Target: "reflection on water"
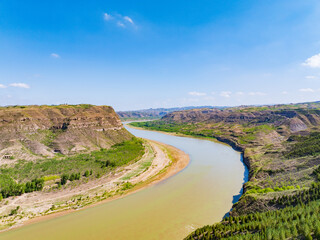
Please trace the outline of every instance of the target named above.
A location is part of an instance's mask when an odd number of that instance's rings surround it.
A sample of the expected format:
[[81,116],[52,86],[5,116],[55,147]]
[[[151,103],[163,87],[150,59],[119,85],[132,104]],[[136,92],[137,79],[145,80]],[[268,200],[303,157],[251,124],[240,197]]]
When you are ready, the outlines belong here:
[[247,180],[248,173],[243,164],[240,153],[225,145],[205,140],[173,136],[156,132],[132,129],[127,129],[136,136],[154,140],[172,145],[184,151],[190,155],[190,164],[180,173],[146,189],[121,199],[52,219],[33,224],[0,234],[0,239],[78,239],[181,239],[198,227],[220,221],[231,208],[233,202],[237,200],[241,194],[243,182]]

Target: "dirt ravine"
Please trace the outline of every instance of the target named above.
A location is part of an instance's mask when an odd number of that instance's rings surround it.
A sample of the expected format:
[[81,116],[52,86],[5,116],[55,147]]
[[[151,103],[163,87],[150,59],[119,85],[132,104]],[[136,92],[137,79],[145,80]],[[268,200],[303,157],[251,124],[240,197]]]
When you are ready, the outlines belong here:
[[[177,173],[187,166],[189,162],[189,156],[181,150],[165,144],[149,140],[146,140],[146,151],[143,157],[138,161],[130,165],[125,166],[118,169],[109,174],[82,184],[70,186],[59,190],[35,192],[25,194],[15,197],[11,197],[2,202],[0,206],[0,216],[6,216],[0,219],[0,225],[2,230],[7,230],[11,228],[16,227],[54,217],[73,211],[120,198],[163,180]],[[9,216],[10,211],[19,207],[17,215]]]

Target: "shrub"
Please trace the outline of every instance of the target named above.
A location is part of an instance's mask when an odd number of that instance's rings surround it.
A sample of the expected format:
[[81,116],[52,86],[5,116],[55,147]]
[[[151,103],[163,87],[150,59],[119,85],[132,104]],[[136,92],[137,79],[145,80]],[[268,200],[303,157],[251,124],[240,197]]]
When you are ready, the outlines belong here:
[[87,169],[84,174],[85,177],[89,177],[90,173]]
[[69,179],[69,175],[67,174],[63,174],[61,178],[61,185],[65,185],[66,184],[68,179]]

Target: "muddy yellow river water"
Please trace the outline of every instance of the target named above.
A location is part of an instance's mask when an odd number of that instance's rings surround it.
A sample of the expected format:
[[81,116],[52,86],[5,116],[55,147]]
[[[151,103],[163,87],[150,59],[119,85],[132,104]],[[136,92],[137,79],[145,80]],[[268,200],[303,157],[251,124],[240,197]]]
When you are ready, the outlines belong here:
[[67,239],[72,240],[93,239],[97,240],[102,239],[130,240],[135,239],[141,240],[148,239],[182,239],[195,229],[202,226],[220,221],[232,206],[232,202],[237,200],[243,184],[246,179],[247,171],[241,160],[241,155],[228,146],[210,141],[184,137],[180,137],[154,132],[129,128],[128,130],[137,136],[154,140],[175,146],[189,154],[191,161],[187,168],[175,175],[155,185],[133,194],[120,199],[51,219],[46,220],[1,233],[0,239],[31,240],[43,239],[54,240]]

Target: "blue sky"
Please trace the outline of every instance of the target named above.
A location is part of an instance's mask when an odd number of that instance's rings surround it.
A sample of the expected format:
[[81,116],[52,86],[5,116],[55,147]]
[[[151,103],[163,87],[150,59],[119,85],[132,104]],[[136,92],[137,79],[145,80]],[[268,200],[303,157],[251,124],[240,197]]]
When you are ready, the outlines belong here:
[[255,0],[235,1],[229,0],[169,1],[165,0],[157,1],[107,1],[34,1],[0,0],[0,105],[87,103],[112,106],[117,110],[181,106],[262,104],[285,103],[320,100],[320,2],[316,0]]

